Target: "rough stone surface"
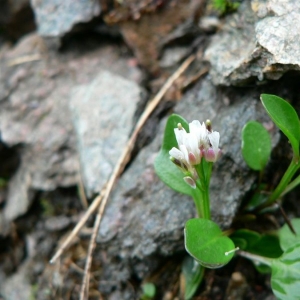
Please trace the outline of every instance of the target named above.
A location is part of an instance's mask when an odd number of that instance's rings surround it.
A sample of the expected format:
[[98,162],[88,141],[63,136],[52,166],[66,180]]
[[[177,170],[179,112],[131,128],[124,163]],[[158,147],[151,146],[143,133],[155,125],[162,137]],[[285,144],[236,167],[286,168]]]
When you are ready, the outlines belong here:
[[283,1],[273,0],[268,2],[268,14],[256,24],[256,37],[259,44],[273,55],[273,64],[292,65],[299,68],[300,64],[300,49],[298,40],[300,29],[300,2],[296,0]]
[[222,85],[241,85],[246,84],[254,80],[261,81],[268,79],[277,80],[286,72],[290,70],[300,70],[300,48],[297,42],[297,38],[300,27],[299,16],[300,16],[299,1],[295,0],[280,1],[276,0],[261,1],[257,0],[251,1],[244,1],[240,7],[238,12],[227,18],[221,31],[213,37],[211,43],[205,53],[205,58],[212,64],[211,75],[214,83]]
[[28,264],[27,262],[20,266],[20,267],[19,271],[12,276],[0,282],[0,286],[1,294],[6,300],[26,300],[31,299],[33,293],[32,286],[28,277]]
[[81,164],[81,170],[85,187],[88,195],[99,192],[111,174],[127,142],[132,126],[132,122],[138,101],[140,100],[141,90],[137,84],[107,71],[101,71],[92,82],[87,85],[80,86],[73,89],[70,101],[70,107],[72,112],[74,127],[76,131],[78,143],[78,148]]
[[100,6],[100,2],[96,0],[66,0],[68,1],[52,0],[41,1],[37,0],[31,0],[32,7],[35,13],[38,29],[38,33],[42,36],[47,37],[60,37],[71,30],[74,25],[81,22],[88,22],[94,17],[99,15],[101,10]]
[[[4,211],[5,220],[10,221],[14,220],[17,217],[26,213],[30,204],[32,200],[32,195],[30,191],[31,182],[30,173],[28,172],[26,167],[20,167],[19,172],[16,173],[14,177],[10,180],[9,185],[9,191],[7,197],[9,200],[6,205]],[[0,234],[2,231],[0,228]]]
[[[196,215],[192,200],[169,189],[158,179],[153,168],[153,163],[162,141],[164,126],[163,121],[159,133],[151,144],[141,151],[139,155],[119,181],[113,193],[101,225],[98,237],[99,247],[105,250],[109,263],[106,267],[105,275],[123,281],[132,272],[142,278],[159,264],[158,258],[173,254],[183,250],[183,228],[186,220]],[[255,176],[243,162],[240,149],[240,136],[242,128],[247,121],[254,119],[263,121],[268,119],[261,106],[258,102],[258,93],[250,93],[246,96],[237,91],[233,99],[228,100],[229,94],[219,92],[210,80],[204,80],[185,96],[176,107],[175,112],[180,114],[190,121],[194,119],[205,120],[209,117],[213,122],[213,128],[220,131],[221,137],[222,157],[215,166],[211,183],[212,216],[214,220],[224,228],[228,228],[240,204],[243,197],[255,180]],[[120,265],[115,266],[115,257],[122,258],[123,269]],[[274,143],[278,142],[278,134],[274,132]],[[101,287],[105,290],[109,286]]]
[[[133,51],[140,64],[153,74],[158,74],[160,71],[159,60],[160,52],[165,45],[177,39],[183,38],[188,35],[184,28],[186,24],[192,25],[198,18],[202,14],[205,1],[191,0],[184,0],[178,1],[170,0],[158,2],[159,1],[148,1],[134,0],[132,1],[125,1],[114,11],[106,16],[105,19],[108,22],[119,23],[120,29],[126,42]],[[142,13],[142,11],[147,11],[147,6],[157,6],[159,6],[148,11],[156,11],[153,13]],[[127,15],[128,10],[133,16]],[[189,27],[189,34],[192,31]]]
[[[6,204],[10,219],[22,214],[32,201],[27,197],[29,189],[42,190],[52,190],[58,187],[64,187],[77,184],[78,180],[79,163],[76,146],[76,139],[69,109],[69,103],[70,91],[78,85],[89,84],[99,74],[99,69],[103,70],[108,69],[112,72],[129,80],[139,81],[141,72],[136,68],[128,63],[129,57],[120,58],[118,47],[103,44],[93,51],[89,51],[87,41],[75,41],[71,53],[66,50],[61,54],[57,54],[53,57],[46,49],[43,40],[34,33],[24,38],[12,49],[4,51],[0,58],[0,119],[1,141],[8,147],[20,147],[21,163],[13,180],[9,186],[9,195]],[[25,180],[16,180],[19,178],[28,178]],[[14,199],[19,202],[16,206]],[[21,61],[25,56],[25,62]]]

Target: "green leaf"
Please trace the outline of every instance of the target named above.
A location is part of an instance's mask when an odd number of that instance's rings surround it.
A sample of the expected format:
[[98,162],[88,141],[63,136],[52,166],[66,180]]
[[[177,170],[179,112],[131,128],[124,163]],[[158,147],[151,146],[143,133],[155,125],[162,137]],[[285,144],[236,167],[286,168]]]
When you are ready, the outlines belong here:
[[262,204],[267,201],[268,195],[257,192],[257,193],[254,194],[248,203],[245,209],[248,211],[252,211],[256,209],[256,208]]
[[272,268],[271,285],[274,293],[276,297],[280,300],[299,300],[300,290],[300,243],[299,243],[287,249],[283,255],[278,259],[274,259],[271,266]]
[[154,284],[152,283],[146,283],[142,284],[142,286],[143,294],[141,298],[143,300],[149,300],[154,298],[156,293],[156,288]]
[[242,131],[242,154],[246,162],[250,168],[260,171],[264,169],[269,159],[271,151],[271,140],[268,131],[259,123],[255,121],[249,121],[244,127]]
[[287,224],[284,225],[279,231],[279,235],[280,243],[281,247],[284,251],[293,246],[296,244],[300,243],[300,218],[296,218],[291,220],[292,225],[297,235],[293,234]]
[[183,280],[181,280],[182,284],[181,285],[181,292],[184,296],[184,299],[187,300],[191,299],[195,293],[199,286],[202,281],[204,274],[204,270],[205,268],[194,260],[191,256],[187,256],[183,261],[182,266],[182,271],[181,275]]
[[178,168],[175,164],[170,161],[170,157],[169,152],[173,147],[178,147],[176,138],[174,130],[180,122],[184,128],[188,131],[189,127],[188,122],[184,119],[178,115],[174,114],[168,118],[165,129],[163,142],[162,147],[158,155],[155,160],[154,164],[155,170],[160,179],[167,185],[171,188],[178,192],[192,196],[195,194],[195,190],[188,185],[183,179],[184,175]]
[[257,262],[258,263],[254,264],[254,266],[259,273],[264,274],[270,274],[272,271],[271,267],[265,264]]
[[233,258],[235,246],[231,239],[224,235],[218,225],[212,221],[207,219],[203,219],[195,218],[187,221],[185,225],[185,247],[188,253],[202,265],[208,268],[217,268],[221,267],[226,264]]
[[277,236],[273,235],[265,234],[263,234],[258,242],[249,249],[249,253],[250,252],[254,254],[271,258],[277,258],[281,256],[283,252],[280,246],[279,240]]
[[261,101],[267,112],[273,121],[284,134],[286,135],[290,142],[294,153],[294,157],[299,158],[300,129],[300,123],[299,118],[294,108],[286,101],[281,98],[274,95],[262,94],[261,97]]
[[259,233],[246,229],[241,229],[236,231],[229,237],[232,239],[236,246],[243,250],[247,250],[250,249],[260,240],[261,236]]
[[236,245],[241,249],[253,254],[273,258],[277,258],[281,256],[283,252],[280,246],[279,240],[276,235],[264,234],[260,234],[254,231],[246,229],[241,229],[234,232],[230,237]]

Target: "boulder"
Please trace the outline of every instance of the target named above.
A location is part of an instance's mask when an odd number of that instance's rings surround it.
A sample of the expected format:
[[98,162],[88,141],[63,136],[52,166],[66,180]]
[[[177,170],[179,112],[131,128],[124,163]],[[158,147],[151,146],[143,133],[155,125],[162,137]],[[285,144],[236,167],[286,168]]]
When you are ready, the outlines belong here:
[[300,15],[299,2],[296,0],[289,0],[285,1],[275,0],[259,1],[261,0],[254,0],[250,1],[244,1],[237,12],[229,16],[225,19],[223,27],[220,32],[213,36],[212,40],[205,53],[205,59],[209,61],[212,67],[210,72],[213,82],[218,85],[246,85],[252,82],[262,82],[266,80],[277,80],[285,73],[291,70],[300,70],[300,47],[297,41],[297,37],[300,27]]

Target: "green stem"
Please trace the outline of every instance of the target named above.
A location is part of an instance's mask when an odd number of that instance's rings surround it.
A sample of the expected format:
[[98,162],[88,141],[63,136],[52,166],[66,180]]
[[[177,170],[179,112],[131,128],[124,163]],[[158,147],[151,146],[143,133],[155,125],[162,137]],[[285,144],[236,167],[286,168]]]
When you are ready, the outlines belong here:
[[281,196],[294,175],[300,166],[300,164],[295,162],[294,160],[293,160],[286,171],[280,182],[276,188],[273,192],[269,197],[267,201],[258,207],[259,210],[269,206],[275,202]]
[[300,175],[297,177],[289,184],[288,185],[285,189],[283,193],[280,195],[282,196],[284,195],[293,189],[298,185],[300,184]]
[[199,218],[204,218],[204,209],[203,204],[202,191],[202,187],[201,187],[199,182],[197,180],[196,182],[196,188],[195,195],[193,197],[197,212]]
[[208,190],[209,188],[211,176],[213,165],[213,163],[211,162],[207,162],[206,169],[206,183]]
[[210,200],[209,193],[209,189],[206,187],[204,191],[202,192],[203,206],[203,210],[204,214],[203,218],[207,219],[211,219],[210,206]]
[[244,251],[240,250],[239,252],[238,250],[238,254],[243,257],[250,259],[250,260],[262,263],[270,267],[271,267],[272,261],[273,259],[261,256]]
[[[198,205],[201,206],[201,217],[205,219],[211,219],[210,207],[209,188],[209,184],[211,175],[212,167],[212,163],[206,163],[204,160],[202,163],[195,167],[200,180],[200,182],[196,183],[197,187],[199,190],[201,195],[200,198],[200,202],[202,202]],[[196,198],[195,200],[194,198],[195,202],[197,202]]]
[[203,163],[203,171],[205,175],[204,189],[203,194],[204,207],[205,215],[206,219],[211,219],[210,205],[210,201],[209,190],[211,176],[213,164],[212,162],[206,162],[205,167]]
[[197,181],[196,184],[198,192],[196,194],[193,198],[195,203],[196,208],[199,218],[210,219],[211,217],[210,213],[209,190],[202,186],[200,182]]

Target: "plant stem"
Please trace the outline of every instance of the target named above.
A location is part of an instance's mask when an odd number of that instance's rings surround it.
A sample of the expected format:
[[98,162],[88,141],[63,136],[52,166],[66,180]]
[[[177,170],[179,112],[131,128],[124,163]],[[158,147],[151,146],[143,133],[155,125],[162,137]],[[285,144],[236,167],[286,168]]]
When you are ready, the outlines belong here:
[[209,191],[210,181],[212,170],[213,163],[211,162],[206,162],[205,168],[203,164],[203,171],[205,175],[204,189],[203,194],[203,199],[204,205],[203,203],[204,208],[205,218],[207,219],[211,219],[210,204],[210,200]]
[[267,201],[258,207],[259,211],[260,210],[271,205],[272,204],[283,194],[287,186],[298,169],[299,169],[300,165],[299,163],[297,163],[293,160],[290,164],[288,168],[285,173],[280,182],[276,188],[273,192],[269,197]]
[[[212,163],[207,163],[206,161],[202,161],[202,163],[196,167],[196,170],[199,177],[200,181],[199,183],[196,183],[201,195],[199,198],[201,209],[201,217],[205,219],[211,219],[210,207],[209,188],[209,184],[211,175],[212,167]],[[194,198],[195,202],[197,202],[196,198],[195,200]]]
[[268,266],[271,266],[272,260],[273,259],[261,256],[244,251],[241,250],[237,252],[240,256],[250,259],[250,260],[262,263]]
[[199,218],[204,218],[204,212],[203,201],[202,192],[202,187],[201,187],[199,182],[196,181],[196,188],[197,192],[193,197],[197,212]]
[[207,219],[211,219],[210,208],[210,201],[209,194],[209,190],[206,186],[206,189],[202,192],[203,208],[204,215],[203,218]]
[[296,186],[300,184],[300,175],[297,177],[289,184],[288,185],[285,189],[281,195],[282,196],[284,195],[296,187]]

